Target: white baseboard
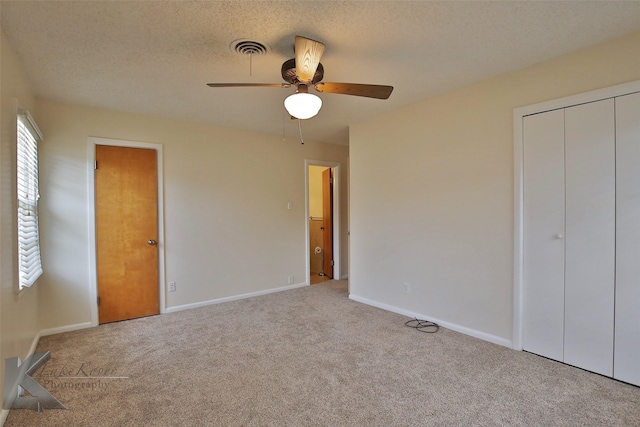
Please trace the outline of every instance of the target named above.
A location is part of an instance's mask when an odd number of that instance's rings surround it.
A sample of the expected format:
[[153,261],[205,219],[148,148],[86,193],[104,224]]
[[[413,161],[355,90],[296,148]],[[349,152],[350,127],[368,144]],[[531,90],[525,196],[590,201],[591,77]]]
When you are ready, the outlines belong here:
[[242,294],[210,300],[200,302],[169,307],[165,308],[165,313],[170,313],[180,311],[227,302],[259,296],[298,288],[310,285],[306,282],[304,283],[294,284],[276,288]]
[[350,294],[349,298],[355,301],[382,309],[388,311],[414,318],[422,319],[434,322],[443,327],[467,335],[496,344],[507,347],[512,348],[512,341],[507,339],[496,336],[479,331],[431,317],[424,314],[417,313],[390,305],[372,300],[352,294]]
[[40,338],[42,335],[42,331],[39,331],[35,336],[33,340],[27,356],[28,357],[29,357],[34,354]]
[[340,280],[348,280],[348,274],[344,275],[343,274],[340,278]]
[[10,411],[6,409],[2,409],[2,410],[0,413],[0,426],[3,426],[8,416]]
[[53,328],[41,330],[39,334],[38,338],[44,336],[52,335],[67,332],[83,329],[90,328],[93,326],[91,322],[86,322],[82,323],[69,325]]

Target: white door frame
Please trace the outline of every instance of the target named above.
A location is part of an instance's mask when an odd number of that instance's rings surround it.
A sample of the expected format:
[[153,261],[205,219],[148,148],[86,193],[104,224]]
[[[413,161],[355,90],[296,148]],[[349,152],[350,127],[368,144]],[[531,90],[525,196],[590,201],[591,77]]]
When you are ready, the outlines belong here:
[[307,285],[310,285],[310,242],[309,235],[310,231],[309,226],[309,166],[315,166],[328,167],[332,169],[333,185],[333,255],[334,263],[333,276],[335,280],[341,278],[340,223],[340,176],[341,164],[339,163],[305,159],[305,229],[306,277]]
[[514,109],[513,116],[514,122],[514,277],[512,349],[523,350],[523,266],[523,250],[524,246],[523,233],[523,157],[524,151],[522,122],[524,117],[529,115],[601,100],[633,93],[640,92],[640,80],[626,83],[540,103]]
[[159,305],[160,313],[165,313],[166,301],[164,290],[165,276],[164,233],[163,170],[163,157],[162,144],[133,141],[88,137],[88,191],[89,255],[89,279],[90,283],[89,302],[91,321],[91,326],[98,326],[97,286],[96,239],[95,196],[95,176],[94,172],[96,145],[117,146],[122,147],[152,149],[157,152],[158,208],[158,271]]

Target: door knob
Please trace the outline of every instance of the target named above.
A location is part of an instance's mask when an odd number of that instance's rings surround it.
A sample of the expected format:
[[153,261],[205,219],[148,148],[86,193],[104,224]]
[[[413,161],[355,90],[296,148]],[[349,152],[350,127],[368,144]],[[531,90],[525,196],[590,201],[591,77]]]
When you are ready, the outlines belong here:
[[154,246],[155,246],[159,243],[155,240],[151,239],[149,241],[148,239],[148,244]]
[[555,239],[559,240],[563,239],[564,236],[561,234],[557,234],[553,237],[555,237]]

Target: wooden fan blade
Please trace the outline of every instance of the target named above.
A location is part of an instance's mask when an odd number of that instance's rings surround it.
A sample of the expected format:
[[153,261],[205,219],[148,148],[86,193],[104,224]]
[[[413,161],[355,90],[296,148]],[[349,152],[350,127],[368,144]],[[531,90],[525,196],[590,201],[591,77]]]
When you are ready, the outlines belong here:
[[392,86],[362,84],[344,83],[338,83],[320,82],[315,85],[316,90],[320,92],[327,93],[343,94],[381,99],[388,99],[393,90]]
[[207,86],[212,87],[268,87],[289,88],[292,84],[284,83],[275,84],[263,83],[208,83]]
[[296,75],[299,81],[303,83],[311,83],[325,48],[323,43],[300,36],[295,36],[295,53]]

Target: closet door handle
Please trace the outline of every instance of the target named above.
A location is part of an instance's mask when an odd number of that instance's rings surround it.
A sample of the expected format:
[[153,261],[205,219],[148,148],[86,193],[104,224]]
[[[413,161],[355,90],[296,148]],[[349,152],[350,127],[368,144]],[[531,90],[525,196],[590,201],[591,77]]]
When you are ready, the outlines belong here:
[[557,240],[562,240],[564,238],[563,234],[555,234],[554,237]]

